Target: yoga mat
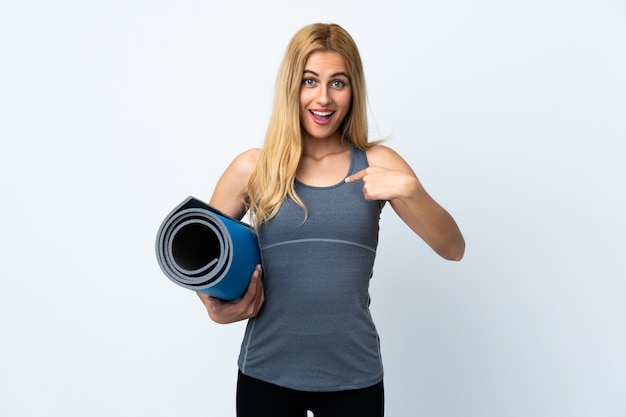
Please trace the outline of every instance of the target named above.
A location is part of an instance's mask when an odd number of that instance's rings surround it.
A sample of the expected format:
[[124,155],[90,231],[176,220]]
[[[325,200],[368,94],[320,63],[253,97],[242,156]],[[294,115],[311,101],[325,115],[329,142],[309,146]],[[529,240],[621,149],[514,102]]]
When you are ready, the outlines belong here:
[[255,266],[261,262],[256,234],[249,225],[233,219],[194,197],[188,197],[165,218],[158,231],[156,241],[156,250],[157,260],[162,270],[167,277],[179,286],[229,301],[240,299],[246,290]]

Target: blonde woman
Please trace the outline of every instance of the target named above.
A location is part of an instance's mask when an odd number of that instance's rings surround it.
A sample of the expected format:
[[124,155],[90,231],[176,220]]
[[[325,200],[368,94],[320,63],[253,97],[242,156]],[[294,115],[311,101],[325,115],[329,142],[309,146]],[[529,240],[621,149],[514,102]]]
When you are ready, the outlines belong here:
[[289,43],[277,77],[273,110],[262,148],[249,150],[237,156],[218,181],[210,205],[239,220],[248,212],[258,235],[263,265],[256,268],[247,291],[242,299],[232,304],[198,293],[212,320],[221,324],[249,319],[240,352],[237,403],[237,416],[305,416],[309,409],[316,416],[382,416],[384,412],[383,370],[378,335],[369,311],[369,286],[378,240],[378,221],[383,206],[388,202],[401,219],[437,253],[445,259],[460,260],[464,253],[465,243],[459,228],[449,213],[430,197],[409,165],[390,148],[368,141],[365,82],[359,51],[351,36],[340,26],[333,24],[313,24],[299,30]]

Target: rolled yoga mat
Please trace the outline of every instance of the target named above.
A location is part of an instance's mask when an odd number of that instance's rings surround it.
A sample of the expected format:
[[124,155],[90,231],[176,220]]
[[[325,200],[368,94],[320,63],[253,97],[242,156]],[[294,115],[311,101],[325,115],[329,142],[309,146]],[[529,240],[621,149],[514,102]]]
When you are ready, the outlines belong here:
[[233,219],[194,197],[188,197],[165,218],[158,231],[156,241],[156,250],[157,260],[162,270],[167,277],[179,286],[222,299],[232,301],[240,298],[246,290],[255,266],[261,262],[256,234],[249,225]]

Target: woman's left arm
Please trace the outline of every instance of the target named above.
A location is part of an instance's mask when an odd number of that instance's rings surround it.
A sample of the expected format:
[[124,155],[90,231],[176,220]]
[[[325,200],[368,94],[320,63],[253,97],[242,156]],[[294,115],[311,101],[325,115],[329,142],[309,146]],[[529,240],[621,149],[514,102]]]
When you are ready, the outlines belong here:
[[445,259],[458,261],[462,259],[465,249],[465,242],[458,226],[452,216],[428,194],[411,168],[401,156],[391,149],[381,145],[376,145],[367,151],[369,167],[346,178],[346,182],[351,182],[363,180],[363,187],[364,197],[369,200],[389,201],[392,207],[404,222],[431,247],[434,251]]

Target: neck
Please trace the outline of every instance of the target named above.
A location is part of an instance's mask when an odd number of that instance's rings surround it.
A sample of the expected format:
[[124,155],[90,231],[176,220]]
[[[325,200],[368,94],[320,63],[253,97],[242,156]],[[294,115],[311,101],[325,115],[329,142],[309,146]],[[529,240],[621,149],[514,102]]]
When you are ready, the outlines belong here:
[[328,156],[344,152],[350,147],[338,137],[331,137],[326,139],[312,138],[306,138],[303,140],[302,155],[308,157],[318,160]]

